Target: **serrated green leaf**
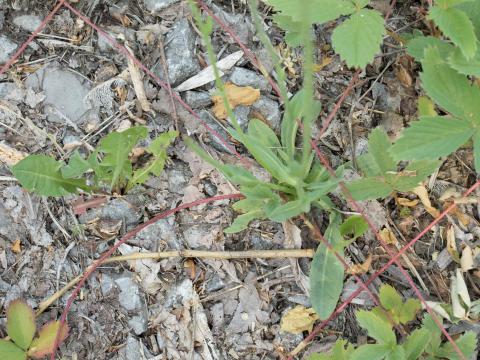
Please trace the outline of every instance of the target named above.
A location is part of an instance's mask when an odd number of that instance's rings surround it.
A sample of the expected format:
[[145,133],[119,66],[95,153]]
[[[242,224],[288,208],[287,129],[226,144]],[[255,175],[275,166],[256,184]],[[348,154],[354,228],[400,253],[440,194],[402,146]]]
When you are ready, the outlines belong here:
[[419,359],[427,345],[430,339],[430,334],[427,330],[422,328],[423,329],[417,329],[412,332],[408,337],[403,345],[405,350],[405,360],[415,360]]
[[[33,341],[28,351],[28,356],[29,356],[35,359],[41,359],[47,355],[52,353],[54,349],[55,341],[57,333],[60,329],[60,325],[59,321],[52,321],[42,327],[39,332],[38,336]],[[67,338],[69,330],[68,326],[65,324],[62,328],[59,338],[59,345]]]
[[6,340],[0,339],[0,359],[9,360],[26,360],[27,356],[26,352],[11,342]]
[[371,312],[363,310],[360,310],[356,312],[357,321],[361,327],[367,330],[369,336],[373,338],[378,342],[382,344],[392,345],[397,343],[395,334],[392,329],[392,325],[382,319],[375,314]]
[[355,11],[355,7],[351,1],[347,0],[301,0],[297,1],[285,0],[267,0],[266,3],[272,6],[275,10],[283,13],[283,15],[290,16],[295,22],[307,22],[310,24],[318,23],[319,24],[334,20],[343,15],[347,15],[352,13]]
[[358,8],[362,8],[368,5],[370,1],[371,0],[353,0],[356,5]]
[[126,190],[127,191],[136,185],[144,183],[149,177],[152,174],[156,176],[159,176],[163,170],[167,156],[167,149],[170,144],[178,135],[178,131],[169,131],[160,135],[154,140],[152,142],[148,148],[148,151],[154,156],[145,166],[140,169],[134,171],[132,176],[128,183]]
[[422,64],[423,71],[420,76],[423,86],[429,97],[433,100],[441,107],[453,115],[471,121],[479,121],[480,107],[480,88],[472,85],[467,77],[460,74],[445,63],[437,49],[433,48],[429,48],[425,50],[425,57]]
[[387,134],[382,129],[377,127],[371,133],[368,140],[368,154],[372,157],[377,168],[375,171],[370,171],[374,175],[384,175],[384,173],[393,169],[396,169],[396,163],[388,152],[388,150],[391,146],[391,143],[389,139]]
[[477,38],[478,39],[480,40],[480,1],[478,0],[467,2],[457,5],[457,8],[463,11],[469,17],[472,22],[474,26]]
[[25,301],[18,299],[10,303],[7,309],[7,323],[6,327],[7,333],[11,338],[15,344],[24,350],[27,350],[31,343],[36,331],[35,316],[32,309]]
[[477,44],[477,50],[474,57],[471,59],[466,59],[459,48],[455,49],[448,58],[448,62],[451,67],[460,73],[466,75],[471,75],[475,76],[480,77],[480,45]]
[[432,174],[435,170],[439,168],[441,161],[437,160],[420,160],[418,161],[413,161],[406,167],[404,171],[399,174],[392,183],[394,188],[398,191],[405,192],[413,190],[416,186],[428,176]]
[[138,141],[145,138],[148,134],[148,131],[146,127],[136,126],[121,132],[114,132],[109,134],[101,140],[97,150],[106,154],[100,164],[100,165],[106,172],[109,178],[101,180],[108,181],[111,188],[122,183],[131,177],[132,171],[132,167],[128,157],[133,148]]
[[61,172],[64,178],[76,178],[82,175],[93,167],[90,162],[82,157],[77,149],[70,157],[67,165],[66,165],[61,168]]
[[464,355],[463,359],[459,355],[455,350],[452,344],[448,342],[441,346],[439,350],[436,354],[436,356],[442,358],[446,358],[450,360],[458,360],[469,359],[473,354],[477,345],[477,335],[472,331],[468,331],[455,341],[456,344]]
[[273,17],[274,22],[282,29],[286,32],[285,38],[285,42],[291,47],[296,47],[302,45],[303,41],[303,37],[302,32],[298,30],[301,29],[301,23],[294,21],[291,17],[286,15],[282,15],[281,13],[276,13]]
[[349,342],[348,344],[346,340],[338,339],[329,354],[321,354],[319,353],[310,355],[309,360],[329,360],[327,359],[336,360],[349,360],[351,355],[354,351],[354,347]]
[[384,358],[391,350],[389,347],[383,344],[368,344],[358,347],[352,354],[350,360],[380,360]]
[[392,147],[390,150],[393,157],[399,160],[404,159],[433,159],[448,155],[465,143],[472,135],[472,126],[468,121],[444,117],[425,117],[417,121],[412,122],[410,126],[404,130],[402,135]]
[[386,355],[385,360],[405,360],[405,351],[402,345],[395,345],[391,351]]
[[362,235],[368,230],[369,226],[363,217],[359,215],[354,215],[347,218],[341,225],[339,229],[341,236],[351,235],[350,240],[354,240]]
[[382,305],[386,310],[391,310],[397,307],[399,307],[403,304],[401,296],[398,293],[393,287],[387,284],[381,287],[380,290],[379,294],[380,302]]
[[473,135],[473,142],[474,158],[474,162],[475,168],[477,173],[480,172],[480,130],[477,130]]
[[421,308],[421,304],[419,300],[415,299],[407,299],[407,301],[400,306],[397,312],[398,319],[400,324],[405,324],[413,320],[414,320],[416,314]]
[[454,46],[447,42],[432,36],[425,36],[421,35],[414,38],[408,41],[407,46],[407,53],[412,56],[418,61],[422,61],[424,57],[425,53],[425,49],[430,48],[436,48],[439,52],[442,59],[448,58],[455,48]]
[[380,52],[380,46],[385,33],[384,20],[381,14],[377,10],[363,9],[354,14],[335,29],[332,34],[332,45],[335,50],[347,64],[350,67],[363,68],[374,59],[375,55]]
[[62,175],[60,171],[62,164],[54,159],[44,155],[29,155],[11,168],[13,174],[24,188],[43,196],[61,196],[73,193],[77,193],[79,189],[90,190],[83,179],[65,179]]
[[394,190],[392,186],[386,183],[384,179],[370,178],[364,178],[347,183],[346,182],[346,186],[350,193],[352,197],[356,200],[361,200],[381,198],[387,197],[390,193]]
[[477,48],[477,40],[475,34],[474,27],[471,21],[465,13],[459,9],[450,7],[446,8],[435,6],[430,9],[428,18],[434,21],[443,33],[453,41],[453,43],[459,47],[466,58],[470,59],[475,55]]
[[[314,256],[311,266],[309,279],[311,292],[310,298],[314,309],[321,320],[327,319],[334,310],[340,296],[343,286],[344,268],[342,264],[336,257],[332,251],[330,251],[326,245],[322,243],[318,247]],[[329,225],[324,235],[326,240],[334,247],[342,240],[339,230],[339,217],[331,216]],[[339,248],[338,252],[341,257],[343,254],[343,250]]]

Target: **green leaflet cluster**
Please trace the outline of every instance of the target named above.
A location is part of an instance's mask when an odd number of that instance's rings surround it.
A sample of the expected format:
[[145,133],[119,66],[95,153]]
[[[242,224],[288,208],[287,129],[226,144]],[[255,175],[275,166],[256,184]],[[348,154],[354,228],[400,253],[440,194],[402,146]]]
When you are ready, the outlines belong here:
[[286,33],[286,42],[291,46],[298,46],[304,44],[300,30],[305,22],[309,25],[316,24],[322,24],[337,19],[342,16],[349,16],[346,20],[335,28],[332,34],[332,44],[334,49],[350,67],[363,68],[372,61],[375,55],[380,52],[380,45],[386,32],[382,15],[376,10],[366,8],[370,0],[302,0],[298,1],[282,0],[267,0],[268,5],[272,5],[277,14],[274,15],[274,20]]
[[391,152],[395,159],[422,160],[436,159],[450,154],[472,139],[473,143],[475,168],[480,172],[480,87],[471,81],[471,77],[480,75],[480,0],[442,0],[436,2],[435,6],[430,9],[429,16],[449,40],[444,40],[429,36],[417,35],[408,42],[408,53],[416,58],[422,64],[421,82],[426,93],[446,115],[432,114],[421,116],[419,120],[411,123],[410,127],[404,130],[403,135],[392,147]]
[[[146,150],[152,157],[143,168],[133,170],[129,155],[136,144],[147,137],[148,131],[146,127],[134,127],[121,132],[114,132],[101,139],[96,149],[85,159],[77,150],[70,156],[67,164],[45,155],[30,155],[13,166],[11,170],[22,186],[28,190],[44,196],[61,196],[72,193],[77,193],[79,188],[87,192],[106,185],[111,191],[129,190],[136,185],[145,182],[151,174],[156,176],[160,175],[165,163],[167,155],[166,151],[168,146],[177,137],[177,132],[171,131],[162,134],[152,141]],[[93,173],[93,186],[87,185],[85,175],[88,171]]]
[[[408,299],[405,303],[394,288],[388,285],[383,285],[380,290],[380,305],[369,311],[363,310],[357,311],[356,315],[359,325],[367,331],[369,337],[375,340],[375,343],[369,343],[356,347],[344,340],[337,340],[329,354],[320,353],[311,355],[308,360],[383,360],[390,360],[445,359],[456,360],[460,358],[450,342],[442,342],[442,335],[441,331],[429,315],[425,315],[421,327],[415,330],[399,342],[394,330],[394,325],[405,324],[415,319],[417,313],[421,307],[419,300]],[[475,350],[477,341],[475,332],[468,331],[457,339],[456,343],[466,358],[470,358]]]
[[[37,330],[35,319],[35,315],[31,307],[23,300],[17,299],[9,304],[6,313],[7,320],[6,329],[7,333],[11,340],[0,339],[0,358],[7,360],[26,360],[27,358],[42,359],[53,352],[56,336],[60,329],[60,321],[52,321],[42,326],[35,337]],[[59,342],[60,344],[67,338],[69,330],[66,324],[61,329],[59,336]]]

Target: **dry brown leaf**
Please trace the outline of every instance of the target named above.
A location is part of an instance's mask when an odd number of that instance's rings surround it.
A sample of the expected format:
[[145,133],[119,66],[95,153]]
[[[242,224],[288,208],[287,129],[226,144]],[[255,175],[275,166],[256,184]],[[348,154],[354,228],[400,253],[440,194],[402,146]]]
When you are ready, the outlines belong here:
[[354,275],[358,275],[367,273],[371,266],[372,260],[372,254],[369,254],[369,255],[365,262],[361,264],[356,264],[350,267],[347,271],[348,274]]
[[410,207],[415,207],[419,202],[419,200],[415,199],[416,200],[412,200],[405,198],[404,198],[401,197],[396,199],[398,204],[403,206]]
[[332,57],[324,57],[320,63],[316,64],[313,65],[313,68],[314,72],[318,72],[322,70],[323,68],[331,63],[333,59]]
[[411,87],[413,82],[412,77],[406,68],[401,65],[399,65],[396,76],[403,86],[407,87]]
[[447,229],[446,234],[447,246],[447,250],[452,257],[454,261],[459,262],[460,262],[460,257],[457,248],[455,238],[454,226],[449,226]]
[[387,228],[383,228],[379,233],[380,236],[385,243],[389,245],[393,245],[397,243],[398,243],[398,241],[396,237],[392,231]]
[[[225,86],[225,91],[231,110],[240,105],[248,106],[253,104],[259,99],[260,95],[260,90],[254,88],[249,86],[243,87],[238,86],[228,82]],[[223,97],[218,95],[212,97],[212,101],[215,103],[212,109],[215,116],[219,119],[227,119],[227,111],[224,105]]]
[[430,214],[435,218],[437,218],[440,214],[439,210],[433,207],[431,203],[429,198],[427,189],[423,185],[419,185],[421,186],[416,187],[413,191],[419,198],[428,213]]
[[0,162],[2,162],[9,166],[13,166],[14,165],[21,160],[26,156],[25,154],[17,150],[12,148],[6,144],[0,143]]
[[15,240],[11,247],[11,251],[17,254],[19,254],[21,251],[21,243],[20,239],[16,239],[18,240]]
[[472,249],[468,246],[465,246],[465,247],[462,252],[462,255],[460,261],[462,271],[465,272],[474,268],[474,260],[473,253]]
[[282,317],[281,322],[281,330],[287,332],[295,334],[301,333],[305,331],[311,332],[314,324],[318,317],[313,308],[306,308],[303,306],[299,305],[294,308],[290,310]]

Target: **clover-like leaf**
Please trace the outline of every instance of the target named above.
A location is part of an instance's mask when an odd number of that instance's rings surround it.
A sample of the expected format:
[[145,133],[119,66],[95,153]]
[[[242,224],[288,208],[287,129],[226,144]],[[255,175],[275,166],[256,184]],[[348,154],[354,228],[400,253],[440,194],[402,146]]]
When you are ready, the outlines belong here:
[[25,301],[18,299],[10,303],[7,310],[7,334],[12,338],[13,342],[21,348],[27,350],[31,343],[36,331],[35,316],[32,309]]
[[[60,321],[53,321],[46,324],[41,328],[37,337],[33,341],[28,351],[28,356],[32,357],[35,359],[41,359],[45,356],[52,353],[54,351],[55,341],[57,333],[60,329]],[[69,330],[68,325],[64,324],[61,330],[59,338],[59,345],[67,338]]]

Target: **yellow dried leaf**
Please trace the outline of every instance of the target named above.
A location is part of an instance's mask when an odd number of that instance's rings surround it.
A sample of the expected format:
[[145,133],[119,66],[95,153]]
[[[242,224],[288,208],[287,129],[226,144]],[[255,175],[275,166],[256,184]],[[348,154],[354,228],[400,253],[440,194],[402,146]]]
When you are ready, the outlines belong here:
[[324,57],[320,63],[316,64],[313,65],[313,68],[314,72],[318,72],[322,70],[325,66],[329,65],[332,61],[333,60],[332,57]]
[[287,312],[283,317],[281,321],[281,330],[289,333],[298,334],[307,331],[311,332],[313,328],[313,325],[318,318],[318,316],[312,308],[306,308],[300,305],[292,309]]
[[452,257],[454,261],[459,262],[460,262],[460,257],[457,248],[455,240],[455,234],[453,226],[449,226],[446,232],[447,248],[447,250]]
[[416,200],[412,200],[405,198],[398,198],[396,199],[398,204],[403,206],[410,207],[415,207],[418,203],[419,201],[415,199]]
[[363,274],[367,273],[371,266],[372,260],[372,254],[369,254],[368,258],[366,260],[363,264],[356,264],[350,267],[347,271],[348,274],[357,275]]
[[6,144],[0,143],[0,162],[2,162],[9,166],[13,166],[14,165],[21,160],[26,156],[25,154],[17,150],[12,148]]
[[383,228],[379,233],[380,236],[385,243],[389,245],[393,245],[397,243],[398,243],[398,241],[396,237],[392,231],[387,228]]
[[[238,106],[241,105],[247,106],[251,105],[259,99],[260,95],[260,90],[254,88],[249,86],[243,87],[238,86],[228,82],[225,86],[225,90],[229,105],[233,109]],[[212,110],[215,116],[219,119],[227,119],[227,111],[224,105],[223,97],[216,95],[217,96],[212,96],[212,100],[214,103]]]
[[15,240],[11,247],[11,251],[17,254],[19,254],[21,251],[21,243],[20,239],[16,239],[18,240]]
[[429,198],[427,189],[423,185],[419,185],[421,186],[416,187],[413,191],[419,198],[422,203],[427,211],[428,212],[435,218],[439,216],[440,212],[435,208],[432,205]]

